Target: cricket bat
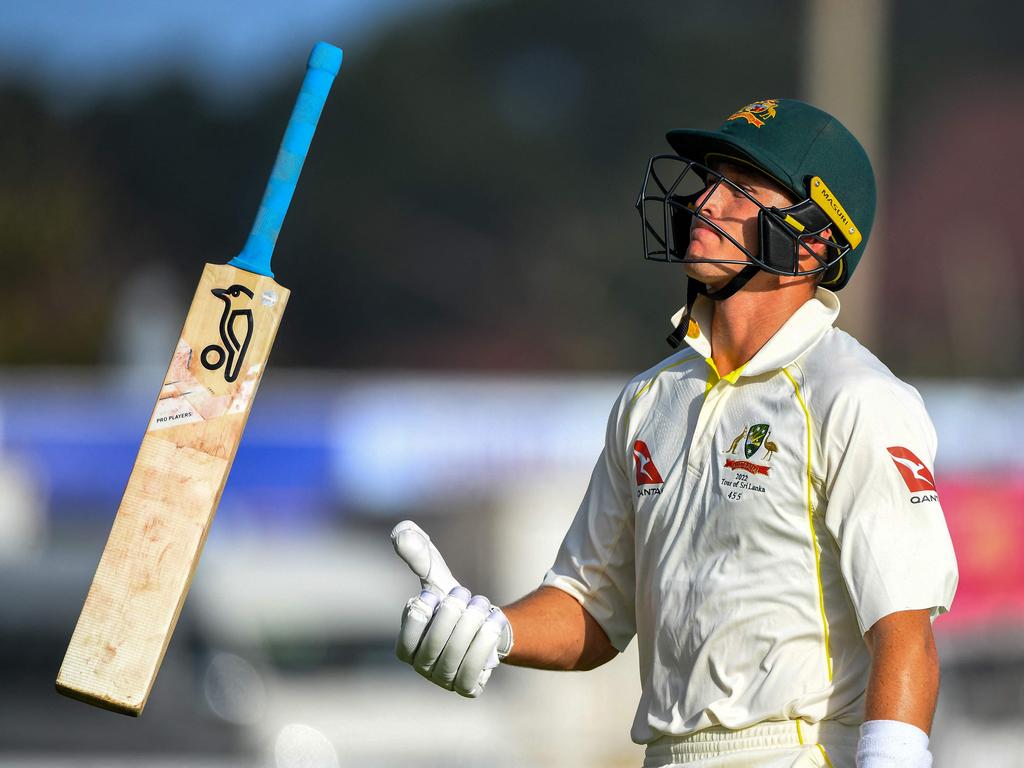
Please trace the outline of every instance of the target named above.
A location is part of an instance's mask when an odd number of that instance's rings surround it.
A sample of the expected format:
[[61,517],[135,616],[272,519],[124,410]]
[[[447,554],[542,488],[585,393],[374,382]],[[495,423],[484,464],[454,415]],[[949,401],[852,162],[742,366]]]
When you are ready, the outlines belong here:
[[321,41],[311,51],[304,80],[249,238],[240,254],[226,264],[206,264],[153,411],[110,534],[57,677],[56,686],[59,693],[120,713],[139,717],[143,711],[181,611],[234,458],[290,292],[275,281],[270,266],[272,252],[331,85],[342,63],[342,50]]

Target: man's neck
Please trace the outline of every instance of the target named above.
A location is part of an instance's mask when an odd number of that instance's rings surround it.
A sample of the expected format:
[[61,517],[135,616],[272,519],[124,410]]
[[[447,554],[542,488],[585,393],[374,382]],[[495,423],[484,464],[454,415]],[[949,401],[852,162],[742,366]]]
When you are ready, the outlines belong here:
[[720,376],[724,376],[748,362],[775,334],[802,305],[814,295],[814,287],[806,282],[778,284],[778,277],[767,273],[760,273],[744,288],[728,299],[713,303],[711,330],[710,336],[713,360]]

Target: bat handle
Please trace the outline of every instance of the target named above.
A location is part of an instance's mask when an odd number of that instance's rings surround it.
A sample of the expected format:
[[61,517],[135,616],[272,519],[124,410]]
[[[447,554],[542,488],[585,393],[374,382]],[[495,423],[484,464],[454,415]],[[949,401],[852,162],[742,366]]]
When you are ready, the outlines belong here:
[[306,74],[278,153],[256,218],[244,249],[228,264],[254,273],[272,277],[271,264],[272,253],[291,200],[325,102],[335,77],[340,68],[343,55],[342,50],[325,42],[317,42],[308,59]]

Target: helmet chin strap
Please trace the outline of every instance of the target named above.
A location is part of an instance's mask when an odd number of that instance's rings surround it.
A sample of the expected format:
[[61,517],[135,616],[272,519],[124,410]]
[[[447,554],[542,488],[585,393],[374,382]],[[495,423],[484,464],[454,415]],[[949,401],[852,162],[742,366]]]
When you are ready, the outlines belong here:
[[689,277],[687,283],[687,298],[686,309],[678,325],[666,340],[673,349],[678,348],[686,335],[689,325],[694,304],[699,294],[716,301],[726,300],[746,285],[761,268],[756,264],[749,264],[742,269],[726,284],[714,292],[709,291],[707,285]]

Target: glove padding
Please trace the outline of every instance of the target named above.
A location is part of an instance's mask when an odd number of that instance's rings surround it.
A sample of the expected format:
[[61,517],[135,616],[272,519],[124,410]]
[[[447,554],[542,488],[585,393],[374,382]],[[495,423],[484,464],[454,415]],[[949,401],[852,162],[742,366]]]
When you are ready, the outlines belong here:
[[508,654],[512,644],[511,627],[500,608],[491,605],[486,596],[474,596],[454,579],[443,558],[424,531],[411,521],[403,521],[392,530],[391,539],[397,553],[420,579],[422,591],[405,605],[395,654],[425,677],[440,686],[471,698],[479,696],[497,664]]

